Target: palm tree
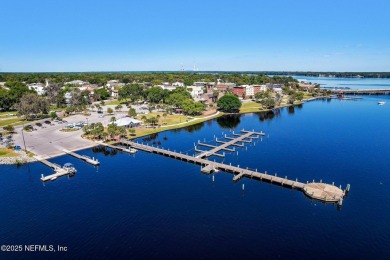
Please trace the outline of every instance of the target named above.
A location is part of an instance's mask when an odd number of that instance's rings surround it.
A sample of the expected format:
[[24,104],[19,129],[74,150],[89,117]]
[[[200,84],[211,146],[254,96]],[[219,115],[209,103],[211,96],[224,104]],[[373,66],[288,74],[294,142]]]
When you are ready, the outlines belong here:
[[127,132],[125,127],[121,126],[122,127],[117,127],[117,132],[121,139],[123,137],[121,136],[126,136]]
[[102,110],[102,106],[100,104],[96,104],[95,106],[99,112],[100,111]]
[[124,107],[120,104],[118,104],[115,108],[116,111],[122,111],[120,110]]
[[163,115],[162,115],[164,119],[164,123],[166,123],[165,120],[166,122],[167,113],[163,113]]
[[116,117],[114,116],[110,118],[110,122],[115,122],[116,121]]
[[158,114],[156,117],[156,121],[158,125],[159,121],[159,120],[161,116]]
[[144,123],[147,123],[147,118],[144,114],[141,118],[142,121],[144,121]]

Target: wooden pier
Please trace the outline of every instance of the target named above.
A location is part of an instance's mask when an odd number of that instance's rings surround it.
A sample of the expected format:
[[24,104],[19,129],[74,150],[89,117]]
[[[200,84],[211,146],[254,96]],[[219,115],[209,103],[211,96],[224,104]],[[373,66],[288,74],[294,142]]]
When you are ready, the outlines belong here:
[[47,181],[51,181],[55,180],[59,177],[65,176],[70,174],[67,170],[62,168],[57,168],[59,169],[55,169],[55,173],[50,175],[44,176],[42,173],[41,178],[41,180],[45,182]]
[[201,173],[209,174],[215,171],[220,170],[234,174],[233,181],[238,181],[244,177],[268,182],[269,183],[302,191],[309,197],[324,202],[336,202],[341,205],[345,193],[342,189],[330,184],[318,183],[303,183],[298,181],[298,179],[294,180],[275,176],[260,172],[241,168],[237,166],[228,165],[223,163],[213,162],[204,158],[213,155],[219,151],[224,149],[254,135],[264,135],[263,132],[259,133],[247,131],[242,131],[244,134],[228,142],[224,142],[221,146],[214,147],[212,150],[203,152],[201,156],[197,156],[185,154],[179,152],[166,150],[161,148],[124,140],[119,142],[120,144],[129,146],[142,151],[163,155],[168,157],[193,163],[201,166]]
[[36,156],[35,158],[40,162],[46,165],[54,170],[54,173],[50,175],[44,176],[45,175],[41,174],[41,180],[44,182],[54,180],[62,176],[69,175],[70,173],[65,169],[61,168],[61,166],[57,164],[49,162],[48,160],[40,158],[41,157]]
[[95,166],[99,165],[101,163],[96,159],[95,161],[95,159],[88,156],[82,155],[80,155],[71,151],[64,149],[63,151],[68,154],[72,156],[82,160]]
[[230,140],[230,141],[222,143],[220,146],[216,146],[210,150],[208,151],[206,151],[196,156],[198,158],[202,158],[209,157],[215,155],[218,151],[223,150],[230,149],[228,150],[232,150],[227,147],[237,144],[236,143],[242,142],[241,143],[245,142],[249,142],[250,143],[251,141],[245,139],[252,137],[250,136],[254,135],[258,135],[257,133],[253,132],[247,132],[241,135],[235,134],[239,136],[237,137],[235,138],[229,137],[225,135],[224,138]]
[[126,152],[132,154],[136,153],[137,151],[136,149],[132,149],[128,144],[128,147],[122,147],[109,144],[103,143],[100,144],[107,147],[108,147],[112,149],[121,150],[119,151]]
[[380,88],[376,89],[332,89],[331,92],[335,94],[354,95],[389,95],[390,93],[390,88]]

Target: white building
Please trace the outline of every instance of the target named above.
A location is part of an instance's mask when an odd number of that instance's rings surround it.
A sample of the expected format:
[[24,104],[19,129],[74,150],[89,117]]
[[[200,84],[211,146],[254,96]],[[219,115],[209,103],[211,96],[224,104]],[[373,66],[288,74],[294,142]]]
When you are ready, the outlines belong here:
[[241,86],[245,88],[245,95],[248,96],[254,96],[255,92],[254,91],[254,86],[252,85],[243,85]]
[[66,92],[64,95],[65,101],[68,105],[69,104],[72,98],[72,96],[70,92]]
[[36,91],[38,95],[44,95],[46,93],[45,88],[42,84],[43,83],[30,83],[32,84],[27,84],[27,87],[31,90],[32,90]]
[[119,94],[119,91],[114,89],[112,89],[111,92],[111,96],[115,98],[118,98]]
[[168,85],[164,84],[166,85],[155,85],[158,87],[163,88],[161,89],[171,91],[177,88],[176,86]]
[[204,87],[202,86],[187,86],[187,91],[191,94],[192,98],[197,99],[195,98],[200,98],[200,96],[204,94]]
[[185,86],[184,83],[180,82],[176,82],[172,83],[172,86],[179,87],[184,87]]
[[66,85],[80,85],[89,84],[89,83],[84,81],[78,80],[74,80],[72,81],[63,83]]
[[133,118],[128,117],[124,117],[119,119],[114,122],[117,126],[124,126],[129,128],[136,127],[141,125],[141,121],[138,120]]

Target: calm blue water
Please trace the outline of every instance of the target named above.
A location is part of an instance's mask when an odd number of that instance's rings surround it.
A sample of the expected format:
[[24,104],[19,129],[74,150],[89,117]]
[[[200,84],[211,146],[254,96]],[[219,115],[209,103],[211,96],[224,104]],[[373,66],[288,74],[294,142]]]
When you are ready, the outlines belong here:
[[292,77],[298,80],[306,80],[309,82],[321,84],[322,87],[348,87],[352,89],[361,89],[384,88],[390,88],[390,78],[335,78],[317,77],[295,76]]
[[[68,253],[0,253],[0,258],[71,258],[197,259],[322,258],[345,258],[384,259],[390,255],[390,102],[389,97],[376,96],[357,101],[314,101],[299,107],[277,110],[272,113],[250,114],[232,118],[221,118],[183,129],[165,132],[139,141],[191,153],[195,142],[199,139],[211,143],[214,136],[245,128],[265,131],[269,136],[239,151],[238,155],[228,154],[224,162],[234,164],[305,181],[319,180],[344,186],[350,182],[351,189],[340,211],[334,204],[325,204],[310,200],[298,191],[246,179],[233,184],[231,174],[221,172],[216,174],[214,184],[211,177],[200,173],[200,166],[140,151],[135,155],[87,150],[79,152],[97,157],[102,163],[98,169],[67,155],[51,160],[57,163],[73,162],[79,171],[70,179],[65,177],[43,185],[39,179],[41,173],[49,174],[52,170],[39,163],[22,166],[0,166],[1,223],[0,236],[1,244],[47,244],[68,246]],[[381,107],[376,104],[378,100],[388,100],[387,104]],[[244,182],[246,191],[240,190]]]

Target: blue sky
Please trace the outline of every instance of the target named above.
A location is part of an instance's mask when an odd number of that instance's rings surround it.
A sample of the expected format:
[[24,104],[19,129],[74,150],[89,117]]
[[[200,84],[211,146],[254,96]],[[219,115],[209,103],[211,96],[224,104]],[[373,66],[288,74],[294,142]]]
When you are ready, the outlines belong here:
[[123,71],[168,70],[192,69],[195,63],[198,70],[249,70],[253,71],[276,70],[301,71],[390,71],[390,1],[382,0],[361,1],[357,0],[295,0],[268,0],[213,1],[195,0],[190,1],[114,0],[107,1],[71,0],[64,1],[42,0],[0,0],[1,5],[0,22],[0,72],[79,71]]

